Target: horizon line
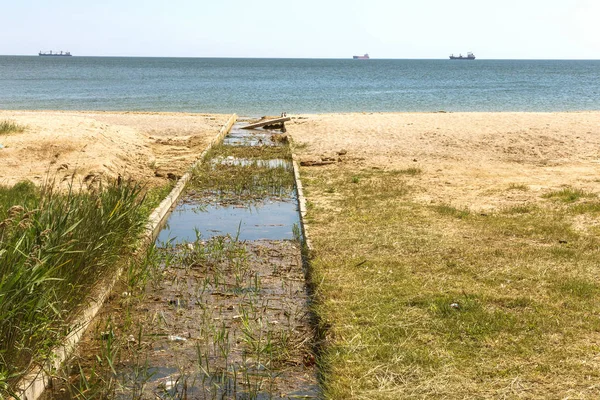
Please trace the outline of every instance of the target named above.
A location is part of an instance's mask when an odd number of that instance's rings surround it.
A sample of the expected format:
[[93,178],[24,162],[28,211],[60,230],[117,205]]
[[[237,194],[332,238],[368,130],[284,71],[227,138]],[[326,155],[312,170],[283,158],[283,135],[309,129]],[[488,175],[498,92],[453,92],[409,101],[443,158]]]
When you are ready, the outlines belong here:
[[[353,56],[343,57],[270,57],[226,56],[162,56],[140,55],[75,55],[71,53],[70,57],[93,58],[169,58],[192,59],[268,59],[313,60],[353,60]],[[478,56],[474,61],[539,61],[600,61],[600,58],[482,58]],[[405,57],[400,58],[372,57],[368,60],[357,60],[364,62],[374,60],[448,60],[448,55],[442,58],[436,57],[417,58]],[[39,54],[0,54],[3,57],[39,57]]]

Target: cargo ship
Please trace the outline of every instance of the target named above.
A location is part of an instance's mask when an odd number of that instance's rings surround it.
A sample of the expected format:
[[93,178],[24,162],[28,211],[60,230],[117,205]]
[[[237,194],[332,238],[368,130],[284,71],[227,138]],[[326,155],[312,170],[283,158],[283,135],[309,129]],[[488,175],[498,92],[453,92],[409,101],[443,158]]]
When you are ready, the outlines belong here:
[[468,52],[466,57],[461,54],[459,54],[459,56],[450,55],[449,58],[452,60],[473,60],[476,58],[472,52]]
[[368,59],[370,58],[368,54],[363,54],[365,55],[359,56],[357,55],[353,56],[353,59]]
[[38,55],[41,56],[72,56],[70,52],[65,52],[61,51],[57,53],[53,53],[52,51],[46,52],[44,52],[40,51]]

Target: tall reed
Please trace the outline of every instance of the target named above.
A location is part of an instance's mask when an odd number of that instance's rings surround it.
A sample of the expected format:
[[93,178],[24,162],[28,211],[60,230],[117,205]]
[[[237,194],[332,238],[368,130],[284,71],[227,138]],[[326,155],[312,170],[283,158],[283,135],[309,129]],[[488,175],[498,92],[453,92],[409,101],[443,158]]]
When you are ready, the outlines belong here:
[[68,327],[76,310],[84,306],[92,288],[116,270],[120,257],[129,254],[144,223],[143,197],[140,186],[131,182],[119,183],[115,182],[107,185],[95,193],[70,192],[65,194],[54,193],[50,187],[38,189],[31,183],[21,183],[11,188],[0,188],[0,389],[10,387],[33,363],[41,360],[53,345],[68,333]]

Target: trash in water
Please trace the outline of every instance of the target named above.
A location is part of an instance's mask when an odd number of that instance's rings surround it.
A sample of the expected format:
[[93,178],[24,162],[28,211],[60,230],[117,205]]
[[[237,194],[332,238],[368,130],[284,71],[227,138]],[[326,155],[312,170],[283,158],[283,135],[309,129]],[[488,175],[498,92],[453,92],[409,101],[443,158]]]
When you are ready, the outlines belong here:
[[168,338],[169,341],[179,342],[183,342],[188,340],[187,339],[180,336],[173,335],[169,335]]

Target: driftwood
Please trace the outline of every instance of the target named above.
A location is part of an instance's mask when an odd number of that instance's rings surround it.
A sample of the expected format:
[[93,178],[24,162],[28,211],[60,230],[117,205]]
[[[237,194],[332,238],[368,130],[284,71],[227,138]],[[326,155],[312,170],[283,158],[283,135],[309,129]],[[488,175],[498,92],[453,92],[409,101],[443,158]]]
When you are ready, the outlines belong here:
[[300,161],[300,165],[303,166],[320,166],[332,164],[336,163],[336,161],[328,160],[327,161],[321,160],[306,160],[304,161]]
[[269,120],[265,120],[252,124],[242,127],[242,129],[251,129],[273,125],[277,124],[283,126],[284,122],[289,121],[292,119],[289,117],[280,117],[282,118],[278,118]]

